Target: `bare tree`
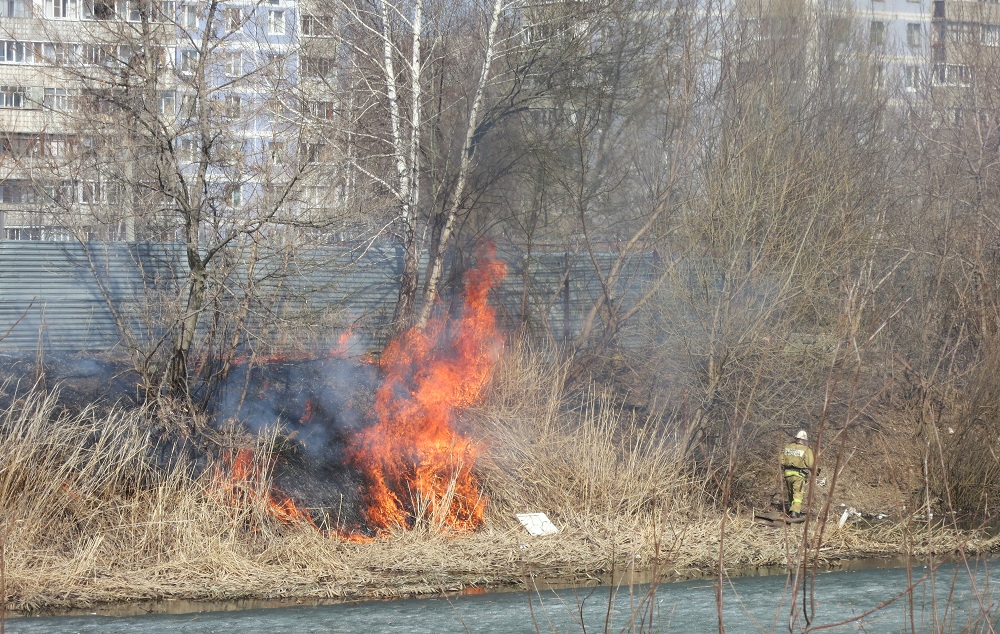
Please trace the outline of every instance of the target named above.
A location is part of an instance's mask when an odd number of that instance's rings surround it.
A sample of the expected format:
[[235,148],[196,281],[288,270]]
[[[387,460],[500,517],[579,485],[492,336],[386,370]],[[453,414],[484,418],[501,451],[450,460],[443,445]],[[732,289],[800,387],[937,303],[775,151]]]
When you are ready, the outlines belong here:
[[[293,86],[296,60],[291,45],[294,13],[264,5],[232,7],[219,2],[185,5],[150,3],[117,5],[85,2],[86,43],[66,42],[62,33],[52,33],[54,57],[47,60],[70,87],[44,95],[42,110],[58,118],[66,144],[45,161],[47,169],[32,177],[35,189],[45,194],[42,201],[82,242],[94,237],[175,241],[181,249],[175,285],[160,286],[156,325],[142,337],[131,338],[134,362],[147,378],[150,396],[163,392],[185,397],[190,395],[192,356],[200,339],[200,355],[230,354],[261,326],[249,324],[267,316],[260,310],[273,301],[259,294],[287,261],[291,250],[302,248],[341,219],[330,205],[309,205],[306,188],[322,180],[327,166],[320,158],[314,132],[305,122]],[[128,324],[133,316],[120,315],[120,325]],[[211,368],[202,355],[197,367]]]
[[896,335],[896,345],[905,364],[897,392],[897,407],[906,407],[915,422],[915,433],[922,443],[937,495],[953,501],[953,510],[979,512],[995,490],[991,484],[997,461],[994,454],[996,396],[994,388],[996,356],[995,337],[1000,319],[1000,301],[995,282],[1000,266],[997,170],[1000,166],[1000,31],[987,7],[971,7],[948,18],[934,44],[933,57],[919,85],[911,85],[914,97],[909,113],[907,132],[917,150],[908,165],[906,188],[908,204],[900,238],[915,255],[899,285],[915,298],[904,328]]
[[[531,21],[520,5],[499,0],[458,4],[417,0],[401,2],[354,2],[344,5],[346,46],[349,51],[351,88],[356,100],[351,104],[352,150],[355,170],[389,200],[385,226],[402,251],[403,265],[396,316],[398,327],[425,322],[438,296],[454,240],[484,194],[500,180],[512,161],[482,163],[484,147],[512,116],[536,105],[550,86],[537,77],[542,44],[528,33]],[[421,263],[426,255],[426,267],[421,275]],[[481,169],[489,163],[491,172]]]

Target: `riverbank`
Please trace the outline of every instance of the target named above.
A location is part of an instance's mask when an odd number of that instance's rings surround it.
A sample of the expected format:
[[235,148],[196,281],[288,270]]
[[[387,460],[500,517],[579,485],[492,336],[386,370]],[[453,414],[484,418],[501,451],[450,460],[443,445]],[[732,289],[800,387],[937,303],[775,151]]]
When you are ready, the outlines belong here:
[[[276,429],[250,433],[245,427],[216,425],[182,408],[66,406],[51,391],[33,390],[18,396],[0,416],[0,544],[2,548],[0,586],[9,613],[48,614],[183,602],[278,602],[380,599],[527,586],[539,579],[581,586],[626,577],[668,581],[755,570],[781,568],[803,560],[819,568],[875,557],[990,553],[999,545],[983,532],[945,529],[943,505],[920,480],[898,437],[883,445],[859,436],[818,459],[831,470],[811,486],[808,503],[814,514],[806,525],[762,525],[753,520],[753,508],[772,509],[783,488],[774,469],[773,453],[735,444],[726,470],[693,460],[673,427],[634,416],[605,391],[566,395],[552,386],[563,384],[540,371],[501,372],[488,402],[455,418],[464,438],[475,438],[475,493],[466,509],[484,509],[483,522],[471,530],[455,530],[447,517],[434,520],[433,499],[410,500],[409,530],[378,530],[365,523],[372,512],[358,477],[340,451],[310,453],[295,433]],[[531,537],[515,518],[516,512],[545,511],[560,530],[555,536]],[[328,446],[344,448],[330,435]]]
[[[292,527],[257,544],[219,539],[214,553],[199,557],[188,548],[164,554],[155,565],[137,566],[100,557],[101,545],[109,536],[98,535],[60,562],[49,552],[47,566],[29,554],[7,553],[5,582],[9,615],[87,613],[123,615],[138,613],[269,606],[408,597],[501,589],[525,589],[532,584],[589,585],[598,583],[665,582],[707,577],[717,575],[721,518],[693,520],[682,525],[625,525],[619,522],[594,522],[587,526],[565,526],[558,535],[531,537],[518,526],[492,524],[476,533],[450,536],[405,531],[370,543],[353,543],[331,538],[307,527]],[[979,534],[888,524],[862,527],[813,524],[807,560],[821,570],[892,557],[919,559],[965,553],[971,556],[987,554],[1000,548],[1000,540]],[[726,517],[723,566],[731,576],[779,571],[798,559],[801,527],[765,527],[740,514]]]

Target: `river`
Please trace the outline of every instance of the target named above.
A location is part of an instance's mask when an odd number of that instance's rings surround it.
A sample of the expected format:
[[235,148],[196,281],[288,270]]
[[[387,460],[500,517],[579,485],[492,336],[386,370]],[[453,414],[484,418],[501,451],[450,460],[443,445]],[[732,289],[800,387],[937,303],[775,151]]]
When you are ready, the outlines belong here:
[[[648,586],[577,588],[534,592],[504,592],[446,597],[323,605],[117,617],[95,615],[13,618],[5,620],[6,634],[125,634],[204,634],[221,632],[301,634],[314,633],[464,633],[513,634],[540,632],[719,632],[719,622],[714,581],[702,580]],[[987,565],[982,563],[950,564],[934,568],[923,566],[912,568],[912,579],[918,582],[910,599],[905,596],[859,621],[821,631],[882,633],[917,632],[992,632],[1000,616]],[[813,625],[829,624],[857,617],[896,596],[909,585],[905,568],[825,572],[815,576]],[[723,622],[726,632],[789,632],[790,592],[785,575],[732,578],[726,581],[723,602]],[[804,631],[806,622],[800,616],[792,631]]]

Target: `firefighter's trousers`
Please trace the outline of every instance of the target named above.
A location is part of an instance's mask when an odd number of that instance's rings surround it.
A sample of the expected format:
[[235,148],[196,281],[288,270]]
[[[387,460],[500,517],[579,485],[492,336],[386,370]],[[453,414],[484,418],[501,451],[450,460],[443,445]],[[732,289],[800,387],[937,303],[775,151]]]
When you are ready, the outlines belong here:
[[785,469],[784,476],[786,486],[787,498],[789,505],[788,511],[796,513],[801,513],[806,487],[807,478],[801,471]]

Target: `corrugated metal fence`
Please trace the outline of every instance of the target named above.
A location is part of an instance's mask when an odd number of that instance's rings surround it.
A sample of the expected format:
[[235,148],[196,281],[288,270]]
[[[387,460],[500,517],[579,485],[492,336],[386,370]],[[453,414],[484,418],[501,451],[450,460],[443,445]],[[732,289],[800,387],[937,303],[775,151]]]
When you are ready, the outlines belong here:
[[[0,352],[53,351],[104,351],[120,346],[125,328],[136,337],[156,337],[148,318],[159,297],[174,297],[188,270],[181,245],[174,243],[76,243],[0,241]],[[236,305],[247,291],[259,298],[270,298],[254,311],[279,313],[290,319],[315,319],[335,309],[376,339],[392,317],[402,261],[395,248],[377,246],[361,251],[346,247],[327,247],[288,257],[264,259],[251,270],[237,261],[230,266],[221,295]],[[525,327],[558,339],[573,337],[601,288],[590,259],[562,253],[543,253],[529,257],[507,253],[508,277],[494,295],[500,317],[506,327]],[[652,271],[652,261],[645,257],[632,266],[632,273],[615,292],[624,298],[639,292]],[[599,257],[600,266],[608,268],[616,255],[607,253]]]

